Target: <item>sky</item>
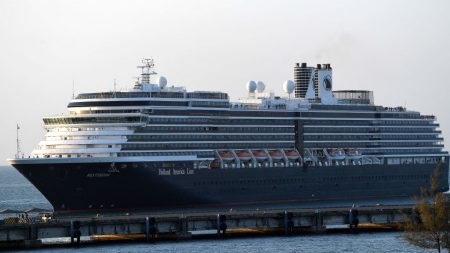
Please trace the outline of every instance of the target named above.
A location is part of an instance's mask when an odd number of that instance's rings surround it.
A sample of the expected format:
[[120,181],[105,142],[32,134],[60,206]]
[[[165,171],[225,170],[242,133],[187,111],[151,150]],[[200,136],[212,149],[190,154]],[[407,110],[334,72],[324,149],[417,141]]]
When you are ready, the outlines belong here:
[[16,124],[20,125],[21,148],[28,155],[44,137],[42,117],[67,113],[66,107],[73,93],[105,91],[112,90],[115,78],[119,89],[125,90],[132,87],[141,58],[154,58],[156,71],[168,78],[169,85],[183,85],[189,90],[211,90],[228,92],[233,100],[246,95],[245,84],[248,80],[263,80],[267,89],[283,96],[282,83],[288,79],[293,79],[293,66],[298,62],[306,62],[311,65],[329,62],[333,68],[334,89],[362,89],[373,90],[376,104],[387,106],[405,106],[409,109],[438,116],[447,149],[450,143],[449,89],[450,53],[450,1],[382,0],[373,1],[357,0],[326,1],[274,0],[216,1],[201,0],[109,1],[62,0],[46,1],[0,0],[0,128],[0,164],[7,164],[6,159],[13,157],[16,151]]

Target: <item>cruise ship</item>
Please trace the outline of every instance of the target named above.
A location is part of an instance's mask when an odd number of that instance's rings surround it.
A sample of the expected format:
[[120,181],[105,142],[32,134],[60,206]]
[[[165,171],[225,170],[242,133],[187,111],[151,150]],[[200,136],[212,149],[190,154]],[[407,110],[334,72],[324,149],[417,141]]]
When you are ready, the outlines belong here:
[[420,188],[429,186],[431,176],[436,169],[440,170],[440,191],[448,191],[448,153],[444,148],[442,134],[435,117],[401,107],[385,107],[375,104],[372,91],[356,90],[333,91],[332,67],[329,63],[312,66],[303,63],[294,65],[293,80],[287,80],[283,85],[285,94],[279,97],[267,90],[262,81],[249,81],[246,85],[247,96],[232,102],[227,93],[210,91],[189,91],[185,88],[170,84],[165,77],[156,74],[153,59],[144,59],[140,79],[127,91],[114,91],[79,94],[69,102],[67,115],[44,117],[45,138],[29,156],[18,155],[8,161],[45,196],[57,213],[76,212],[102,212],[124,210],[152,210],[170,208],[216,207],[336,200],[350,200],[374,198],[406,197],[420,193]]

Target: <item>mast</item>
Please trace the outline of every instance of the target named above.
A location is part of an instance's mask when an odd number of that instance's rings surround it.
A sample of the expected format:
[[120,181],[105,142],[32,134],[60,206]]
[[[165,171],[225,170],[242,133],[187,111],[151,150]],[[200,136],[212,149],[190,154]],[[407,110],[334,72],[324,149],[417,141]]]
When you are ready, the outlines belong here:
[[18,124],[16,124],[16,146],[17,144],[16,149],[16,158],[20,158],[21,152],[22,154],[20,146],[19,132],[20,128]]
[[116,78],[114,78],[114,84],[113,97],[117,97],[116,96],[117,88],[116,90],[117,87]]
[[150,84],[150,76],[153,75],[157,74],[153,69],[154,65],[154,61],[152,58],[148,58],[142,60],[143,65],[139,66],[136,67],[141,68],[141,84]]
[[72,84],[72,99],[75,99],[75,83],[73,79]]

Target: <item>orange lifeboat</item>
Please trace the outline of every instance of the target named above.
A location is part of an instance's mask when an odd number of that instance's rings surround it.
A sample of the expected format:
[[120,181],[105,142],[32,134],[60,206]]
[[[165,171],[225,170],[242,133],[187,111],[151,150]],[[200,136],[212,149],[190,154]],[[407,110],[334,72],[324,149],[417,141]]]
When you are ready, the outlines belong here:
[[212,169],[216,169],[220,167],[220,164],[218,160],[213,160],[210,165],[211,170]]
[[328,148],[330,149],[327,149],[328,154],[333,158],[336,159],[344,159],[346,155],[345,151],[342,149],[332,148]]
[[360,151],[357,149],[347,149],[346,154],[349,156],[357,156],[361,155]]
[[231,152],[225,151],[219,151],[219,157],[220,155],[221,159],[226,160],[233,160],[235,157],[234,156]]
[[270,156],[274,159],[279,160],[284,158],[282,157],[284,157],[282,152],[276,150],[274,151],[269,151]]
[[244,160],[249,160],[253,157],[252,156],[249,152],[245,151],[238,151],[240,152],[236,152],[236,156],[237,155],[239,159]]
[[286,151],[285,153],[288,158],[288,159],[292,159],[294,160],[299,158],[300,156],[300,155],[296,150],[292,150],[290,151]]
[[332,156],[334,156],[336,152],[336,149],[327,149],[328,154]]
[[252,151],[252,152],[254,156],[257,160],[264,160],[268,158],[268,156],[266,152],[264,151]]
[[344,150],[347,155],[351,155],[355,153],[355,149],[347,148],[348,149],[344,149]]
[[337,149],[337,155],[340,156],[345,156],[345,154],[344,150],[340,149]]

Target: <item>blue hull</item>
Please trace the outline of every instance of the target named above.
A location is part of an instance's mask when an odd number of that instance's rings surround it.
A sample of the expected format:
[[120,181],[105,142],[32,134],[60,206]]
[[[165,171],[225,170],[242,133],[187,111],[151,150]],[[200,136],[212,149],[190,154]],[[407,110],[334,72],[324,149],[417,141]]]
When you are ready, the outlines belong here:
[[[431,176],[437,166],[436,164],[322,166],[298,167],[239,168],[231,169],[193,169],[191,162],[158,163],[154,162],[125,162],[123,163],[84,163],[38,164],[13,164],[49,201],[57,212],[109,211],[128,210],[155,210],[165,208],[209,207],[297,202],[328,200],[376,198],[411,196],[419,194],[421,187],[429,187]],[[440,165],[440,191],[449,190],[448,179],[448,162]]]

